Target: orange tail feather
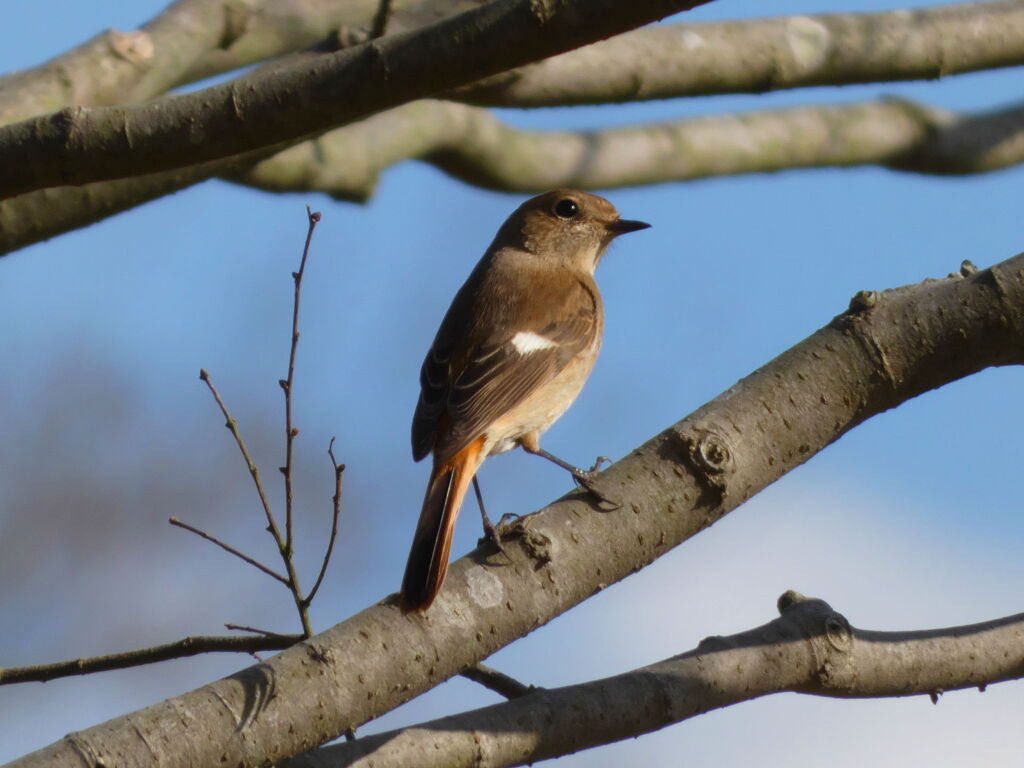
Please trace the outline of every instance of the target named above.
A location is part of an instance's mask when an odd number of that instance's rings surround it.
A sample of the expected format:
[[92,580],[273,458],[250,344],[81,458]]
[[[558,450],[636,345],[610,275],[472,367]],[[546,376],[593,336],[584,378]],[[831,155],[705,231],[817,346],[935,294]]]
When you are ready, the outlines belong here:
[[402,612],[421,612],[428,608],[438,593],[446,575],[455,523],[470,483],[482,460],[481,453],[484,441],[482,435],[440,467],[435,466],[428,485],[405,571],[400,598]]

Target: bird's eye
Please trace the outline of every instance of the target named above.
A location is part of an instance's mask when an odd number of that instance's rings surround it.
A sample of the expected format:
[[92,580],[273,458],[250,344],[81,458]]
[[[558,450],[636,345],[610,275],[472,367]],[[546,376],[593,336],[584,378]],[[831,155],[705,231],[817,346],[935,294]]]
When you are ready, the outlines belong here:
[[557,202],[554,208],[556,215],[565,219],[569,219],[577,215],[579,208],[576,202],[571,199],[566,198]]

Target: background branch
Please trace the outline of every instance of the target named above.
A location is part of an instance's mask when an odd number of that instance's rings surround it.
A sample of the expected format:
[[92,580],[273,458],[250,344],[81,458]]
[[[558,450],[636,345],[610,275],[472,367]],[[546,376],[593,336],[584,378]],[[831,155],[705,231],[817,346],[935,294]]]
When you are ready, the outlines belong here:
[[[372,607],[301,645],[229,678],[85,731],[14,762],[13,767],[78,765],[80,753],[152,756],[153,745],[176,741],[184,714],[190,722],[187,748],[159,754],[165,767],[222,761],[241,766],[264,764],[297,754],[353,728],[455,675],[602,589],[632,573],[707,526],[866,419],[923,392],[989,366],[1024,363],[1024,258],[1023,254],[990,269],[878,293],[859,293],[850,310],[602,473],[603,485],[629,502],[617,511],[596,514],[586,495],[574,493],[517,523],[499,568],[487,565],[491,549],[480,549],[452,564],[445,588],[428,616],[403,615],[390,600]],[[245,728],[244,744],[230,736]]]
[[927,695],[1024,677],[1024,613],[970,626],[915,632],[878,632],[857,630],[823,601],[788,592],[779,599],[780,617],[760,627],[726,637],[712,636],[687,653],[613,677],[555,689],[538,689],[521,698],[412,726],[322,748],[284,763],[289,768],[387,768],[413,765],[424,768],[470,765],[488,768],[525,765],[648,733],[712,710],[768,695],[788,691],[843,698],[869,698]]
[[529,107],[621,102],[728,93],[753,93],[813,86],[939,78],[959,73],[1024,64],[1024,6],[1014,2],[982,2],[870,13],[806,15],[721,22],[661,25],[634,31],[456,89],[447,96],[479,105]]
[[536,192],[559,187],[608,188],[799,168],[872,165],[925,174],[966,174],[986,172],[1024,162],[1024,106],[1018,105],[984,114],[962,115],[897,98],[846,105],[801,107],[708,117],[587,132],[524,131],[505,125],[487,110],[448,102],[425,100],[405,105],[289,149],[230,178],[269,191],[321,191],[342,199],[361,201],[371,196],[381,170],[408,158],[419,158],[472,185],[505,191]]

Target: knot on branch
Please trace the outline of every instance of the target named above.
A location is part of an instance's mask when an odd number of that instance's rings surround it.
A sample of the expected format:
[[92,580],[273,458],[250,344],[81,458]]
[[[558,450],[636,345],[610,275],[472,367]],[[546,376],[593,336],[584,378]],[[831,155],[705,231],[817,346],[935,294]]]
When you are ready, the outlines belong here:
[[849,304],[848,313],[852,314],[866,311],[874,307],[878,301],[878,292],[869,290],[861,290],[852,297]]
[[534,563],[535,570],[539,569],[551,561],[553,557],[552,548],[553,543],[550,537],[541,531],[535,529],[530,525],[528,516],[515,521],[508,531],[509,537],[518,537],[525,553]]
[[778,608],[783,618],[794,622],[809,642],[814,660],[814,673],[822,688],[835,689],[842,686],[844,680],[852,674],[849,668],[849,655],[853,648],[853,630],[846,618],[823,600],[807,597],[790,589],[778,599]]
[[137,30],[126,33],[111,29],[107,33],[110,47],[113,53],[123,60],[136,65],[141,65],[151,60],[155,52],[155,47],[151,36],[143,30]]
[[684,451],[684,458],[702,484],[716,495],[718,504],[725,498],[727,491],[727,480],[735,471],[734,453],[726,437],[714,429],[702,427],[696,427],[689,431],[680,430],[677,434],[677,438]]

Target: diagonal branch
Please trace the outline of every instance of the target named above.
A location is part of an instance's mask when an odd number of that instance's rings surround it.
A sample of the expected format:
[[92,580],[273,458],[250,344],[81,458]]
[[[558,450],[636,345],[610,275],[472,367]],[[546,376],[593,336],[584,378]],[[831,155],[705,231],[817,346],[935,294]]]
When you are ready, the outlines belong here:
[[955,74],[1024,64],[1024,4],[1002,1],[969,3],[880,12],[809,15],[716,22],[662,25],[638,30],[474,83],[447,94],[451,98],[488,106],[535,107],[621,102],[728,93],[753,93],[814,86],[933,79]]
[[[857,293],[848,311],[687,417],[662,432],[602,473],[602,485],[629,502],[616,511],[596,513],[586,494],[574,492],[515,525],[500,563],[491,563],[489,545],[453,563],[444,589],[426,615],[402,615],[392,598],[371,607],[327,631],[260,664],[186,694],[83,731],[12,763],[12,768],[79,766],[82,754],[117,755],[125,763],[159,760],[163,767],[225,763],[244,768],[276,762],[333,739],[451,677],[645,565],[703,529],[867,419],[920,394],[990,366],[1024,363],[1024,254],[980,272],[964,267],[961,275],[886,291]],[[154,745],[174,744],[154,757]]]
[[159,172],[226,157],[309,136],[393,106],[583,45],[702,4],[709,0],[635,0],[627,5],[613,0],[562,0],[558,3],[533,0],[495,0],[489,4],[411,32],[384,37],[345,50],[288,64],[190,94],[166,97],[139,107],[72,108],[0,128],[0,157],[18,157],[20,162],[0,164],[0,198],[58,185],[75,185]]
[[413,765],[419,768],[445,768],[457,765],[520,766],[645,734],[719,708],[783,691],[841,698],[873,698],[927,695],[1024,677],[1024,613],[970,626],[915,632],[877,632],[855,629],[825,602],[787,592],[779,599],[780,618],[757,628],[726,637],[710,637],[687,653],[613,677],[555,689],[541,689],[511,701],[327,747],[284,763],[287,768],[384,768]]

